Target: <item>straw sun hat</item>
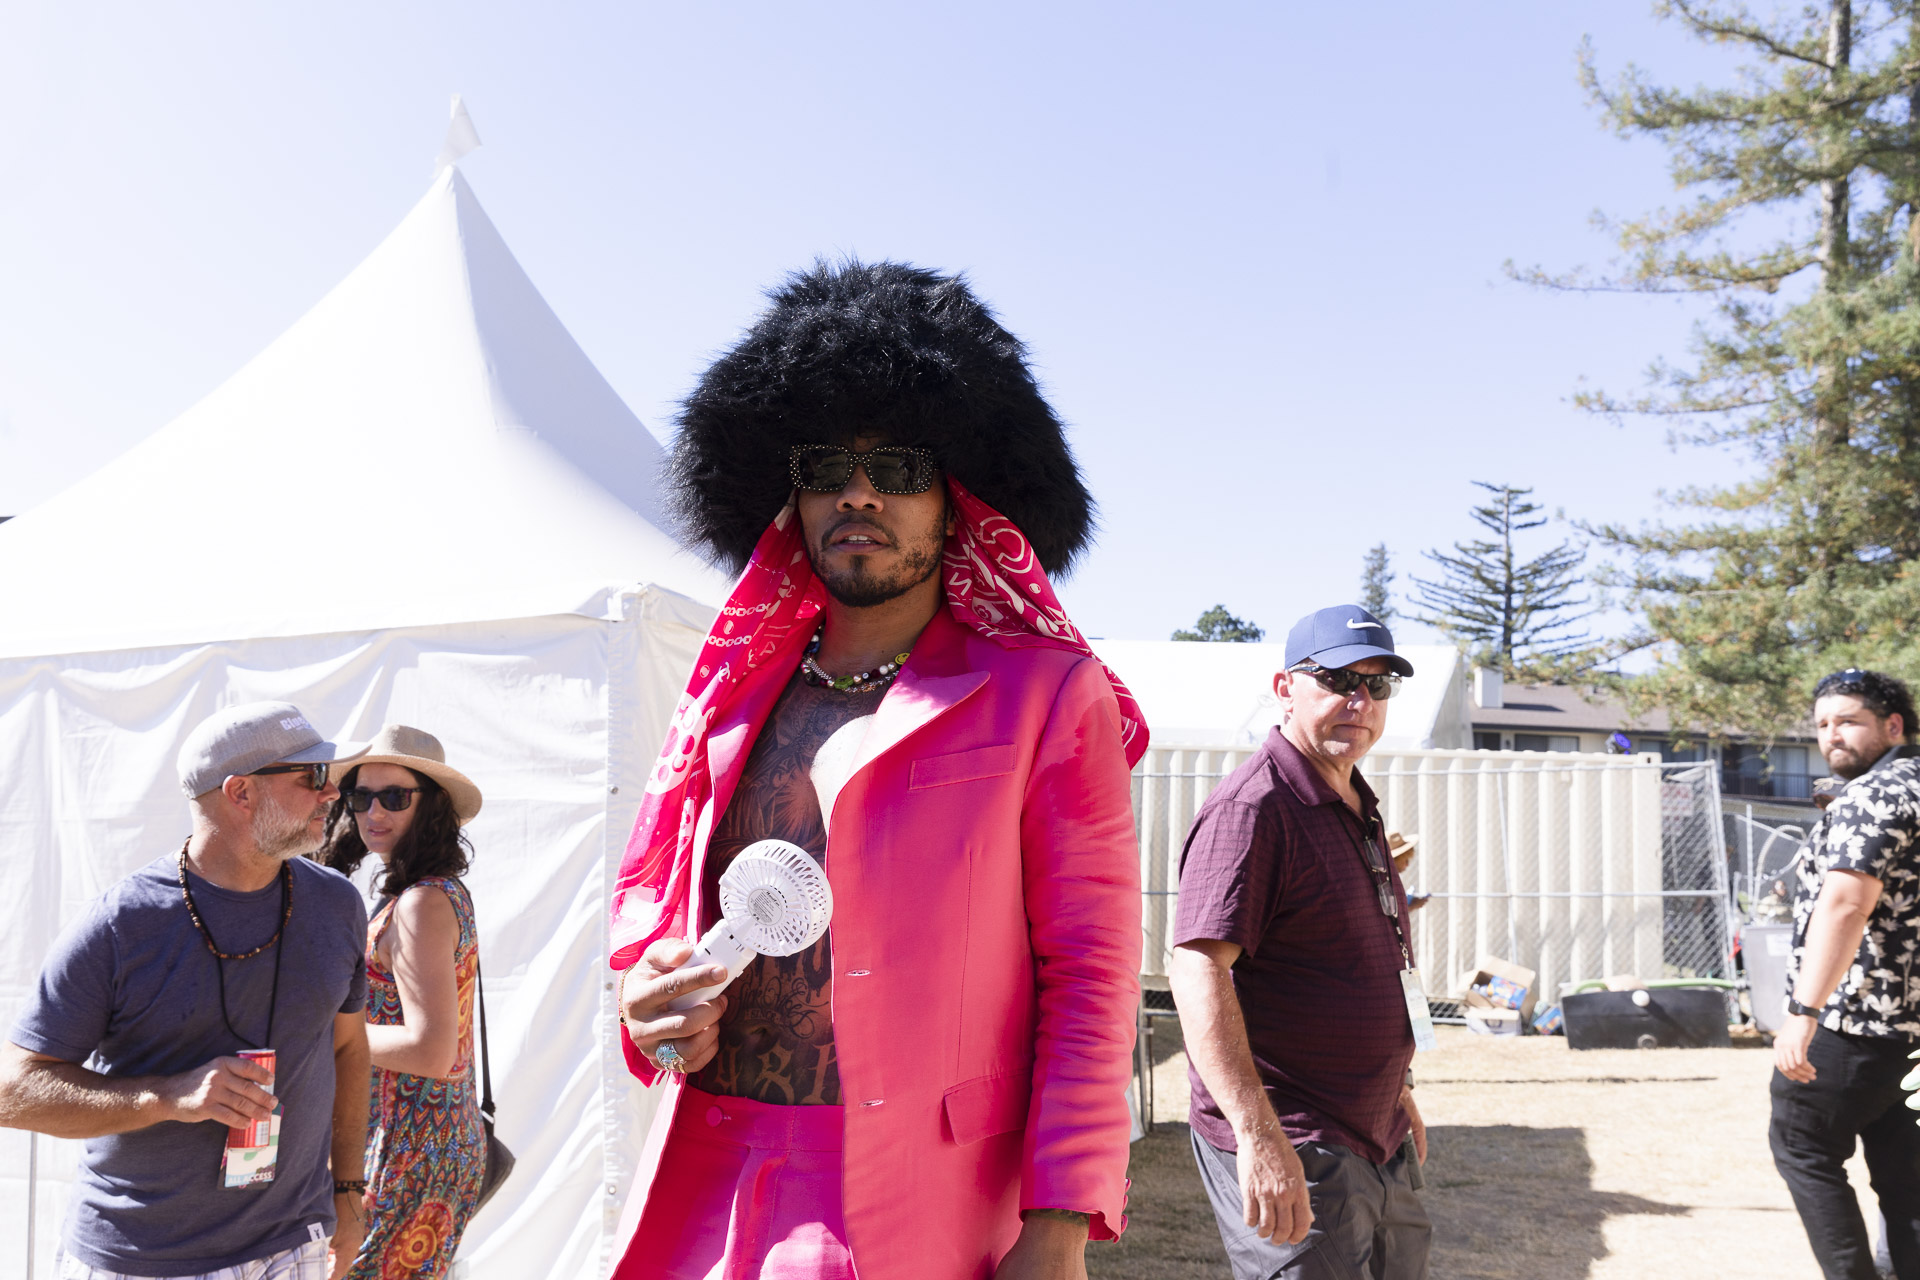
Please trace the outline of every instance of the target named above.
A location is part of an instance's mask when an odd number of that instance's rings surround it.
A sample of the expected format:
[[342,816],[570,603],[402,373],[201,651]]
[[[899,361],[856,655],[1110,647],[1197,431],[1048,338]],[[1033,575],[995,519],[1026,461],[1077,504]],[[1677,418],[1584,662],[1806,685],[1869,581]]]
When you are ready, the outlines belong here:
[[394,724],[382,727],[370,743],[367,753],[351,762],[356,768],[370,764],[385,763],[401,766],[432,779],[449,793],[459,824],[464,826],[476,816],[482,807],[482,793],[471,780],[445,763],[445,751],[438,739],[425,731],[403,725]]

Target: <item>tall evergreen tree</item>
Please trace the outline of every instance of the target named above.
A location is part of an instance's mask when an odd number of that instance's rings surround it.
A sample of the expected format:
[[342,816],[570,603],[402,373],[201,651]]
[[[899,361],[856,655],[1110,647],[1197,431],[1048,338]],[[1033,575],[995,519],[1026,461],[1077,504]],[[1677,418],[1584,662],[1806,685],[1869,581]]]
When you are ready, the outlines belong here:
[[1648,392],[1631,398],[1592,394],[1581,401],[1596,411],[1664,416],[1689,443],[1741,446],[1758,464],[1748,480],[1678,495],[1697,520],[1637,529],[1608,524],[1592,531],[1632,561],[1618,578],[1645,625],[1620,648],[1655,645],[1656,667],[1636,683],[1640,700],[1666,706],[1682,723],[1706,730],[1769,731],[1803,720],[1811,684],[1827,669],[1857,663],[1920,676],[1920,571],[1920,132],[1920,0],[1835,0],[1761,19],[1738,3],[1668,0],[1655,10],[1696,36],[1752,55],[1734,86],[1682,90],[1661,86],[1630,65],[1612,84],[1602,82],[1590,47],[1582,53],[1582,80],[1612,129],[1661,141],[1687,204],[1615,227],[1624,259],[1611,279],[1523,275],[1552,287],[1704,294],[1716,300],[1715,318],[1699,328],[1689,364],[1656,366]]
[[1390,587],[1397,576],[1391,571],[1389,553],[1385,543],[1379,543],[1367,551],[1363,563],[1360,605],[1384,623],[1390,621],[1394,614],[1391,604]]
[[1439,581],[1412,579],[1429,614],[1418,619],[1442,630],[1482,663],[1498,666],[1508,677],[1550,678],[1564,671],[1565,660],[1587,648],[1588,635],[1574,629],[1593,612],[1581,611],[1588,601],[1573,594],[1581,586],[1585,547],[1566,540],[1531,559],[1521,560],[1515,536],[1548,524],[1540,506],[1527,500],[1532,489],[1475,482],[1494,497],[1470,512],[1493,537],[1455,544],[1452,554],[1430,550],[1425,555],[1443,569]]
[[1204,642],[1259,642],[1265,637],[1264,629],[1233,615],[1222,605],[1217,605],[1200,614],[1193,630],[1175,630],[1170,637],[1175,641]]

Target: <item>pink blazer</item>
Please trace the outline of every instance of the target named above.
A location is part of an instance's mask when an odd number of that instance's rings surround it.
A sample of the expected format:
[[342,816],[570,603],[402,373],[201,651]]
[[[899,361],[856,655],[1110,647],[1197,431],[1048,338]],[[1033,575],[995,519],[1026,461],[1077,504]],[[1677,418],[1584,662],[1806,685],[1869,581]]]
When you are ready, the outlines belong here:
[[[1019,1234],[1021,1209],[1051,1207],[1090,1213],[1093,1239],[1114,1239],[1123,1228],[1130,1125],[1127,1101],[1142,943],[1138,853],[1116,700],[1099,662],[1048,646],[1007,647],[964,628],[941,609],[879,707],[855,772],[834,803],[826,863],[835,898],[832,939],[834,1029],[845,1111],[844,1211],[851,1250],[862,1280],[986,1277]],[[693,884],[700,885],[707,838],[733,793],[751,745],[792,672],[789,666],[759,673],[708,741],[715,795],[698,822]],[[656,1115],[624,1221],[637,1224],[682,1092],[675,1082]],[[622,1035],[629,1063],[644,1082],[657,1073]]]

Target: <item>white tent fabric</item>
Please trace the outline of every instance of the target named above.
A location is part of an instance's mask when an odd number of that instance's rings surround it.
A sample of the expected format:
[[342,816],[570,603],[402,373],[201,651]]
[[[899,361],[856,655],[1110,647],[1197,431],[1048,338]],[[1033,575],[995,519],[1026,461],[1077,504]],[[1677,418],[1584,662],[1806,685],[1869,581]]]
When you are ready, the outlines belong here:
[[[363,738],[394,720],[430,729],[487,795],[471,835],[501,1134],[521,1159],[512,1181],[471,1227],[461,1256],[471,1277],[598,1277],[651,1107],[620,1062],[605,957],[605,900],[658,740],[725,583],[663,532],[656,486],[660,449],[588,361],[521,271],[457,170],[446,170],[388,240],[299,323],[211,396],[94,476],[0,529],[0,1005],[10,1024],[57,932],[112,880],[177,847],[188,826],[172,763],[185,732],[220,705],[263,698],[295,701],[325,733]],[[0,1133],[0,1278],[50,1271],[77,1145]],[[32,1262],[25,1251],[29,1152],[37,1161]]]
[[[1244,746],[1260,742],[1280,719],[1280,708],[1272,693],[1273,675],[1283,667],[1283,646],[1255,643],[1100,640],[1093,642],[1095,650],[1127,682],[1151,727],[1154,746]],[[1388,705],[1387,723],[1378,750],[1470,747],[1461,659],[1450,645],[1399,645],[1398,650],[1416,669]]]
[[[389,238],[306,316],[213,394],[74,488],[0,526],[0,658],[390,627],[442,620],[606,613],[612,590],[641,572],[651,584],[717,603],[725,588],[664,531],[657,484],[662,450],[588,360],[521,270],[457,169],[447,169]],[[355,562],[388,571],[347,574]]]

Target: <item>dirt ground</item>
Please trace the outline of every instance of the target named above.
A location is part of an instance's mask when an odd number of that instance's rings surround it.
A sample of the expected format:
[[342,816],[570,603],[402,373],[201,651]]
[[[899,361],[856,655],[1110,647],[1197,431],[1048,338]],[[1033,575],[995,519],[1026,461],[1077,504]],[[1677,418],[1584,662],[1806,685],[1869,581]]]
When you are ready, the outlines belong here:
[[[1432,1275],[1438,1280],[1693,1280],[1722,1276],[1817,1280],[1818,1274],[1785,1187],[1773,1169],[1766,1137],[1771,1054],[1758,1046],[1720,1050],[1569,1051],[1562,1037],[1489,1038],[1442,1026],[1439,1048],[1416,1059],[1417,1095],[1431,1134],[1423,1200],[1435,1223]],[[1216,1280],[1229,1272],[1188,1147],[1186,1063],[1176,1020],[1162,1019],[1155,1025],[1155,1132],[1133,1146],[1130,1228],[1121,1242],[1088,1248],[1088,1271],[1095,1280]],[[1857,1188],[1866,1187],[1858,1158],[1848,1170]]]

